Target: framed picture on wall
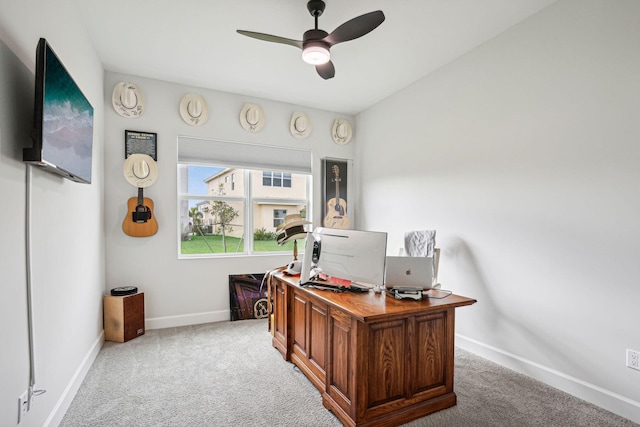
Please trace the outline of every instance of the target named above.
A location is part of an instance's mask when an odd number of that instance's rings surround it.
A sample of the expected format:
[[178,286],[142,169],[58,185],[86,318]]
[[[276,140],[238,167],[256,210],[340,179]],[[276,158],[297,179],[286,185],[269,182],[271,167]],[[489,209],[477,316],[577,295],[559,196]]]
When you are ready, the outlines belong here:
[[157,133],[146,132],[127,130],[125,130],[125,158],[128,158],[132,154],[146,154],[153,158],[153,160],[157,161]]
[[346,160],[334,159],[327,158],[322,160],[323,166],[323,226],[328,228],[349,229],[353,220],[350,216],[349,204],[348,183],[348,175],[350,167],[350,161]]

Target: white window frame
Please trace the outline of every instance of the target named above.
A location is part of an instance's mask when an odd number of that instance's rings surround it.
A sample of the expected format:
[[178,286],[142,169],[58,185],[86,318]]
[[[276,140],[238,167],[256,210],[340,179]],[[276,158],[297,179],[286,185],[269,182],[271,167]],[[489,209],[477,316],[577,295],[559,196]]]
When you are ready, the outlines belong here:
[[[311,155],[309,151],[306,155],[309,160],[308,171],[304,171],[287,168],[285,163],[276,167],[272,164],[266,164],[260,168],[256,161],[243,167],[243,159],[239,158],[228,161],[216,161],[214,152],[205,160],[196,160],[186,155],[181,160],[180,151],[180,139],[184,138],[190,142],[199,142],[192,137],[178,137],[179,148],[177,182],[177,249],[178,259],[211,258],[258,256],[268,256],[281,255],[289,252],[289,250],[264,252],[254,252],[254,233],[253,214],[254,204],[266,203],[292,205],[305,205],[307,212],[307,218],[313,218],[313,175],[311,171]],[[182,225],[181,220],[181,208],[183,201],[189,200],[205,200],[242,201],[244,212],[244,248],[243,252],[190,254],[181,254]],[[190,194],[181,192],[181,177],[186,175],[187,166],[225,167],[244,170],[244,196]],[[271,171],[306,175],[306,199],[258,198],[252,196],[250,171]],[[290,150],[298,153],[302,150],[280,147],[273,147],[274,151]],[[249,144],[238,143],[245,150]],[[220,141],[224,144],[230,144],[226,141]],[[299,157],[305,158],[304,152]],[[260,146],[263,151],[266,146]]]

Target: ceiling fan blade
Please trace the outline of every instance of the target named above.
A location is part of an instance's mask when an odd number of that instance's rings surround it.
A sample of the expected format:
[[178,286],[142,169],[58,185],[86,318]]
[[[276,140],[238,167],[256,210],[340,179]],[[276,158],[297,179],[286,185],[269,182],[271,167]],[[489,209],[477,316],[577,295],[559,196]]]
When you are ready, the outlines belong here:
[[328,62],[324,64],[316,65],[316,70],[321,77],[326,80],[334,77],[335,75],[335,68],[332,62],[333,61],[328,61]]
[[298,48],[302,49],[302,41],[295,40],[277,36],[267,34],[248,31],[241,30],[237,30],[237,33],[250,37],[261,40],[265,41],[278,43],[290,45]]
[[378,10],[354,18],[344,23],[338,27],[324,39],[327,42],[331,45],[355,39],[365,35],[380,25],[385,19],[384,13],[382,11]]

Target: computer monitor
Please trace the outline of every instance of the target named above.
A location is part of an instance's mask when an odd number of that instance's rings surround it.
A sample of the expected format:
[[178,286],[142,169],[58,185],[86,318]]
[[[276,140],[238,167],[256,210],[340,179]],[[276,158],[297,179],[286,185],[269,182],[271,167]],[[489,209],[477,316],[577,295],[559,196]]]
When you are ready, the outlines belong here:
[[383,232],[337,229],[318,227],[312,233],[308,233],[301,275],[301,284],[307,283],[309,279],[309,269],[314,266],[317,271],[332,277],[372,286],[380,286],[384,285],[387,233]]

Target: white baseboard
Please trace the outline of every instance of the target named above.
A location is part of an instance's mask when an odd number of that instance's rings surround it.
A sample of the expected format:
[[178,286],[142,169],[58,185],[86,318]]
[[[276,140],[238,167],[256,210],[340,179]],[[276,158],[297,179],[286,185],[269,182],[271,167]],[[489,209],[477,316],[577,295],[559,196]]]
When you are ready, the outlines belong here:
[[94,342],[76,370],[70,381],[66,387],[43,425],[44,427],[55,426],[59,425],[72,402],[86,375],[94,362],[104,343],[104,332],[102,332]]
[[230,320],[230,310],[223,310],[221,311],[217,311],[171,316],[152,318],[145,319],[145,326],[147,330],[155,329],[159,329],[192,325]]
[[549,385],[637,423],[640,423],[640,402],[635,401],[618,394],[524,358],[497,348],[461,335],[456,334],[456,346],[520,373]]

